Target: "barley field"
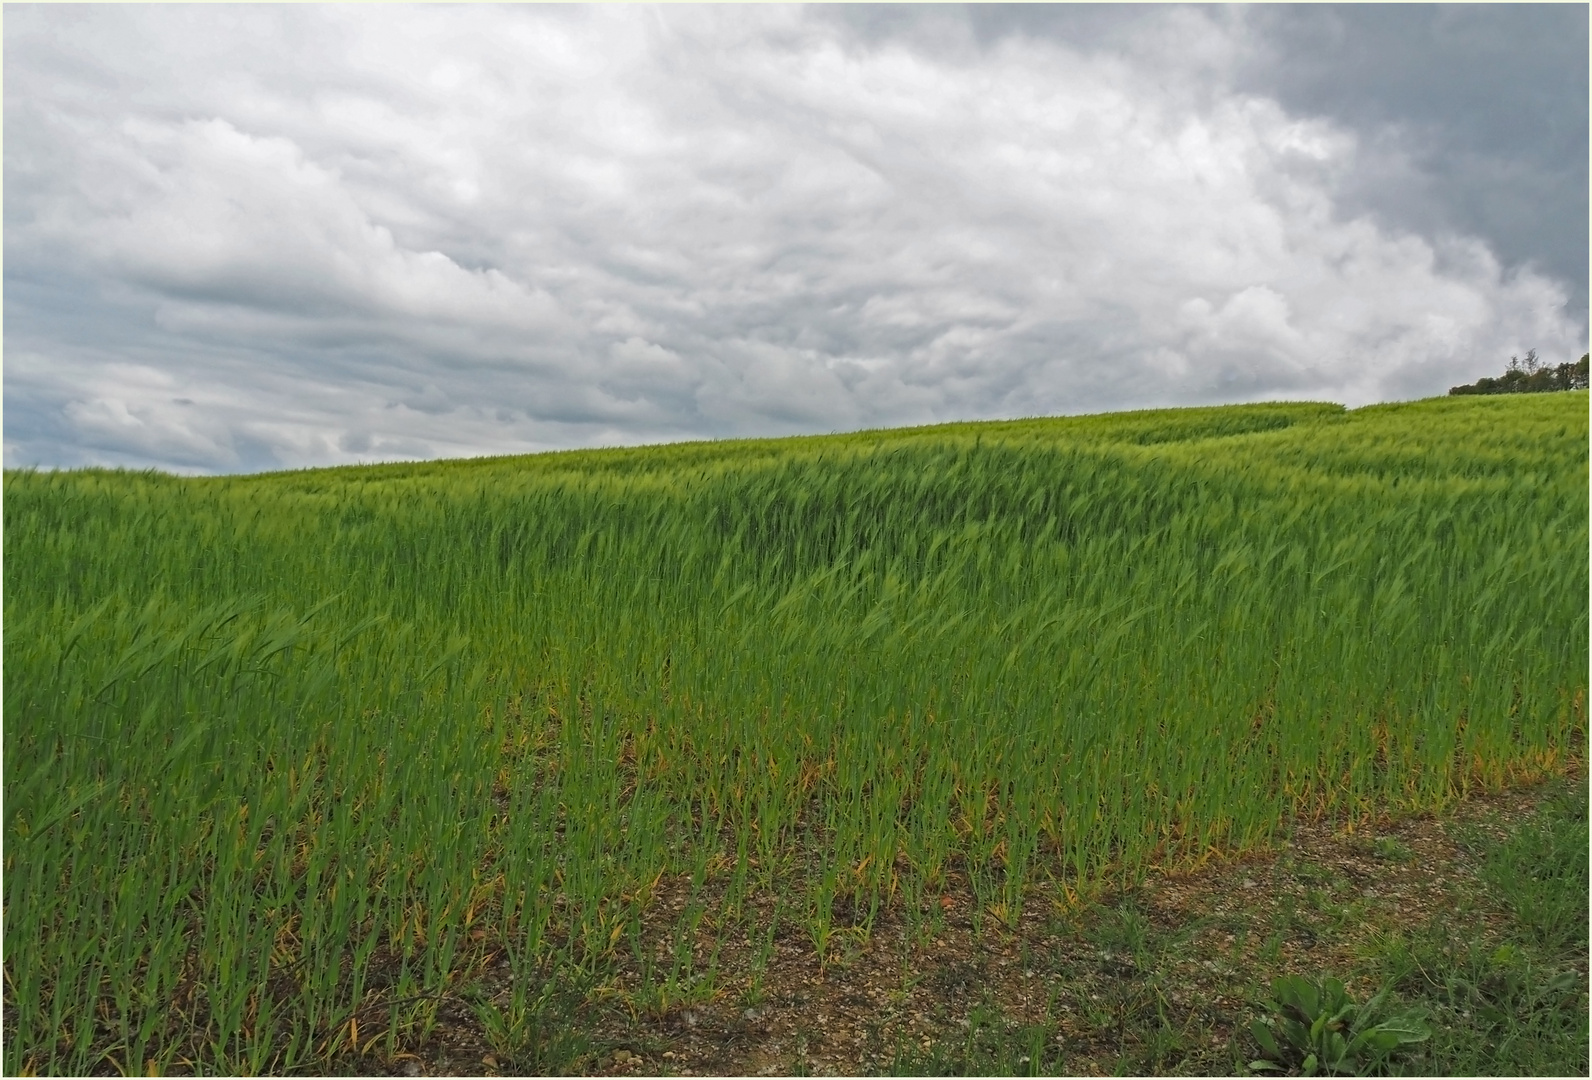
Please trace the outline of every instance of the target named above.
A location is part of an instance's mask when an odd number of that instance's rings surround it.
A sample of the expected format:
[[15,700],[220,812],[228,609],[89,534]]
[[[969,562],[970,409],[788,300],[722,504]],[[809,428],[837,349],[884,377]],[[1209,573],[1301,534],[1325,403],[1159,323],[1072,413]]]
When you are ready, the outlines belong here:
[[629,956],[646,976],[631,992],[663,1001],[712,958],[660,959],[645,938],[663,882],[705,899],[668,916],[667,932],[756,938],[757,898],[775,896],[820,959],[867,935],[881,911],[920,912],[924,897],[961,889],[993,930],[1035,903],[1068,905],[1115,881],[1273,843],[1294,821],[1418,814],[1557,772],[1584,753],[1588,644],[1588,396],[1579,392],[1376,405],[1271,404],[197,479],[123,471],[7,471],[4,478],[4,1072],[315,1072],[375,1045],[389,1059],[429,1037],[441,1001],[468,995],[487,955],[509,963],[514,991],[478,1014],[506,1043],[534,1041],[537,993],[562,971],[599,972]]

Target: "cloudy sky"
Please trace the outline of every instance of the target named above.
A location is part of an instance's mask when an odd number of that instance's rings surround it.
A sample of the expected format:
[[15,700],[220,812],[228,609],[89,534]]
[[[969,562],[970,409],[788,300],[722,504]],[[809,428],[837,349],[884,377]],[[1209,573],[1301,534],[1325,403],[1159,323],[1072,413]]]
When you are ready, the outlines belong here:
[[1271,399],[1364,403],[1437,395],[1533,349],[1554,363],[1586,352],[1588,277],[1588,7],[1581,5],[1432,7],[515,7],[7,5],[4,14],[4,459],[6,466],[114,464],[203,473]]

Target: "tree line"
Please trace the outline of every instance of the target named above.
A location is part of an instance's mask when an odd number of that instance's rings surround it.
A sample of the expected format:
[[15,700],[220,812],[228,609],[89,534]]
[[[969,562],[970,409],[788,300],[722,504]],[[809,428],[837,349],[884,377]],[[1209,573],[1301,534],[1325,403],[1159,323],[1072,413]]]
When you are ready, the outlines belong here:
[[1566,362],[1551,367],[1540,363],[1535,350],[1529,350],[1524,360],[1512,356],[1505,374],[1497,378],[1483,377],[1473,384],[1451,387],[1449,395],[1525,393],[1581,389],[1588,388],[1589,354],[1585,354],[1575,363]]

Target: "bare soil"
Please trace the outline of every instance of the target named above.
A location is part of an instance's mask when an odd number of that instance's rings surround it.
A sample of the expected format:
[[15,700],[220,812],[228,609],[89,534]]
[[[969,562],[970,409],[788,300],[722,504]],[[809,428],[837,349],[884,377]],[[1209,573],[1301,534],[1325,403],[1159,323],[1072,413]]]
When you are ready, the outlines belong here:
[[[900,911],[880,911],[869,936],[843,933],[823,964],[802,925],[786,919],[756,980],[754,937],[736,935],[720,948],[711,995],[676,1003],[637,993],[642,982],[633,961],[585,995],[576,1015],[582,1046],[556,1068],[604,1076],[857,1075],[888,1071],[965,1037],[979,1010],[1015,1031],[1034,1024],[1055,1044],[1048,1066],[1076,1076],[1130,1072],[1230,1074],[1252,1055],[1244,1031],[1272,977],[1287,973],[1340,975],[1356,995],[1375,991],[1357,971],[1380,936],[1413,930],[1449,913],[1470,920],[1483,935],[1506,916],[1478,905],[1477,858],[1456,839],[1458,828],[1498,828],[1532,811],[1539,794],[1528,789],[1465,802],[1447,817],[1385,821],[1350,832],[1325,824],[1300,824],[1276,850],[1208,863],[1192,872],[1152,875],[1139,886],[1080,905],[1032,899],[1013,926],[973,911],[970,891],[928,898],[915,936]],[[359,1071],[412,1075],[511,1075],[526,1065],[495,1056],[469,1002],[444,1001],[433,1036],[420,1052],[382,1061],[376,1049],[346,1064]],[[645,938],[661,950],[687,901],[688,883],[659,881]],[[506,966],[487,957],[478,990],[504,999],[508,992]],[[705,967],[716,935],[705,917],[694,950]],[[747,924],[766,927],[772,901],[753,899]]]

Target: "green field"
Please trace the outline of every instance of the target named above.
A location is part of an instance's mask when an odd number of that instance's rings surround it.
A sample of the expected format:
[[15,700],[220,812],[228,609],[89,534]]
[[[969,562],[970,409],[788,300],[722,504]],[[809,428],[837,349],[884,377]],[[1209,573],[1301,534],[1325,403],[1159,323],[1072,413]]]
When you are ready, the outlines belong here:
[[[1074,904],[1147,872],[1268,844],[1300,816],[1349,822],[1446,808],[1466,796],[1559,774],[1584,755],[1588,664],[1588,396],[1578,392],[1372,406],[1274,404],[200,479],[113,470],[4,474],[4,1072],[313,1071],[371,1046],[389,1061],[429,1037],[441,1001],[467,998],[486,958],[509,963],[514,993],[478,1014],[506,1046],[535,1047],[538,994],[572,971],[592,980],[622,961],[643,971],[632,1004],[656,1008],[711,989],[712,955],[657,955],[649,930],[746,940],[771,896],[820,958],[840,960],[886,911],[917,920],[929,897],[963,892],[992,931],[1036,904]],[[673,884],[694,901],[662,914],[652,899]]]

